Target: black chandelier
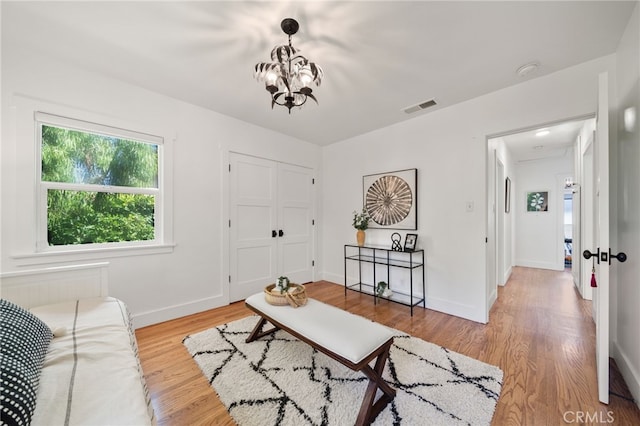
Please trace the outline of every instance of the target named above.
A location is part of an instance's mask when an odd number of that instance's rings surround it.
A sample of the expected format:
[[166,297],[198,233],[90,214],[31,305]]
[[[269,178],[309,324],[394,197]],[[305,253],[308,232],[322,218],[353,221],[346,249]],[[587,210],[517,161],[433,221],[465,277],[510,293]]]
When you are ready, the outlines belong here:
[[299,24],[295,19],[287,18],[281,22],[281,27],[284,33],[288,35],[288,45],[280,45],[273,48],[271,55],[272,63],[261,62],[255,65],[255,78],[259,81],[264,81],[266,90],[271,94],[272,110],[275,104],[289,108],[289,115],[292,107],[304,105],[309,97],[318,103],[317,99],[312,93],[311,84],[320,85],[323,74],[321,67],[315,63],[298,54],[298,50],[291,45],[291,36],[299,30]]

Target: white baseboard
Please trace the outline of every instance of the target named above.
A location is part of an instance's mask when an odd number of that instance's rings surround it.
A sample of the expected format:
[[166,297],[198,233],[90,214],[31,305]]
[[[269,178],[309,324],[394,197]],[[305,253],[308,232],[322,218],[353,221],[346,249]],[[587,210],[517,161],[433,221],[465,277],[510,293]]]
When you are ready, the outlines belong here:
[[513,267],[511,265],[505,272],[503,278],[503,287],[507,283],[511,276],[513,271]]
[[617,342],[613,342],[612,347],[612,353],[611,355],[614,359],[627,386],[639,408],[640,408],[640,375],[633,367],[628,358],[620,347]]
[[564,264],[560,265],[556,263],[552,262],[544,262],[525,260],[519,259],[521,260],[516,260],[516,266],[529,267],[529,268],[546,269],[551,270],[560,271],[564,270]]
[[490,311],[490,310],[493,305],[497,300],[498,295],[497,288],[496,291],[493,291],[489,298],[488,305],[488,311]]
[[134,327],[139,328],[194,314],[223,306],[229,305],[229,299],[222,296],[215,296],[183,304],[175,305],[160,309],[143,312],[132,315]]
[[479,311],[479,307],[461,304],[442,299],[427,297],[426,302],[426,306],[427,308],[451,315],[483,324],[487,323],[484,313]]
[[344,285],[344,275],[335,274],[331,273],[324,272],[321,274],[322,280],[323,280],[331,282],[338,284]]
[[[484,324],[486,323],[483,312],[478,311],[477,307],[455,303],[442,299],[436,299],[427,297],[426,302],[426,308],[467,319]],[[327,273],[326,272],[322,274],[323,280],[335,283],[340,285],[344,285],[344,276],[342,275]],[[358,281],[355,277],[353,282]],[[423,307],[420,303],[419,307]]]

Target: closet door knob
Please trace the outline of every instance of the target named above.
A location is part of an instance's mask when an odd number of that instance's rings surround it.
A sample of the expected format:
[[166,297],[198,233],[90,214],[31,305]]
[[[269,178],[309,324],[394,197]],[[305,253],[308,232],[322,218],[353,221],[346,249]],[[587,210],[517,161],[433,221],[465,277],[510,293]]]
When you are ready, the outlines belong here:
[[278,232],[278,236],[281,237],[285,234],[284,233],[283,230],[279,230]]
[[600,261],[600,249],[598,248],[596,252],[592,252],[588,250],[584,250],[583,253],[583,257],[588,260],[589,259],[592,257],[595,257],[599,265]]
[[610,249],[609,252],[610,256],[609,263],[611,263],[611,259],[615,258],[616,259],[620,262],[624,262],[627,260],[627,256],[626,253],[622,252],[621,252],[617,254],[612,254]]
[[272,230],[272,238],[273,238],[277,237],[277,233],[276,230]]

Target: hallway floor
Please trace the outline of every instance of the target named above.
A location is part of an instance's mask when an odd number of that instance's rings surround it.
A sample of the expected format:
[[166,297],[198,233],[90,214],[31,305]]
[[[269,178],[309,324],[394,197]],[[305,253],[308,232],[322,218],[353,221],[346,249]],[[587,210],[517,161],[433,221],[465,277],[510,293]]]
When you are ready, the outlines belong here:
[[490,313],[490,328],[501,335],[494,337],[504,344],[500,365],[505,371],[505,381],[499,409],[501,421],[494,417],[494,424],[592,424],[605,423],[625,425],[640,425],[640,411],[635,403],[629,400],[631,396],[613,361],[611,363],[611,391],[609,405],[601,404],[597,397],[597,381],[595,363],[595,325],[592,318],[591,301],[583,300],[575,288],[570,270],[562,272],[520,267],[515,267],[511,277],[505,287],[499,289],[499,296]]

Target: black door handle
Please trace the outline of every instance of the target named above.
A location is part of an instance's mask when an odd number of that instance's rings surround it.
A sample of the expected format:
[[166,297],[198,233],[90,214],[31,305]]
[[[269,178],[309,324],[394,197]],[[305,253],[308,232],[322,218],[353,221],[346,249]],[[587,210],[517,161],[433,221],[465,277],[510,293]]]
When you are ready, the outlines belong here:
[[277,237],[277,233],[276,230],[272,230],[272,238],[273,238]]
[[622,252],[621,252],[617,254],[612,254],[610,250],[609,249],[610,260],[609,258],[609,263],[611,263],[611,259],[614,258],[618,260],[618,261],[622,263],[626,261],[627,259],[627,257],[626,253]]
[[584,250],[583,253],[583,257],[588,260],[589,259],[592,257],[596,257],[596,258],[599,264],[600,260],[600,250],[598,247],[597,252],[594,253],[589,251],[590,250]]
[[610,249],[606,252],[600,253],[600,249],[598,248],[596,253],[591,252],[588,250],[583,251],[583,256],[585,259],[589,259],[592,257],[596,257],[599,265],[601,257],[602,261],[611,264],[611,259],[614,258],[618,260],[618,261],[622,263],[626,261],[627,257],[626,253],[622,252],[616,254],[612,254]]
[[278,232],[278,236],[281,237],[285,234],[284,233],[283,230],[279,230]]

